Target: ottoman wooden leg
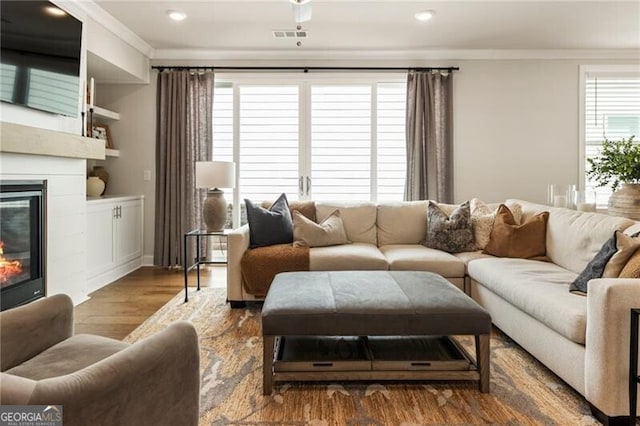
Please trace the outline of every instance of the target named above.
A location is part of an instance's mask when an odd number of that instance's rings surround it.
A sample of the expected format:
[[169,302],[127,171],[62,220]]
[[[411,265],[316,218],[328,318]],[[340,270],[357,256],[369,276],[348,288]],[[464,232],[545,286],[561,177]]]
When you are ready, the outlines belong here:
[[272,393],[273,377],[273,368],[274,350],[275,336],[265,335],[263,337],[263,395],[269,395]]
[[479,390],[483,393],[490,393],[490,334],[475,335],[476,355],[476,360],[478,367],[480,377],[479,384]]

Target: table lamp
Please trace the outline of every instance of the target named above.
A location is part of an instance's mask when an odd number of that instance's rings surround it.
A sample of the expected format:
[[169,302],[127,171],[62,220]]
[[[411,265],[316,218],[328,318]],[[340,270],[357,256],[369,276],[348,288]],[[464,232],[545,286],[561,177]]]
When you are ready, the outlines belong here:
[[196,162],[196,188],[207,188],[207,197],[203,206],[203,218],[208,232],[218,232],[223,230],[227,219],[227,203],[224,197],[224,193],[220,188],[234,188],[235,180],[235,166],[234,162],[212,161]]

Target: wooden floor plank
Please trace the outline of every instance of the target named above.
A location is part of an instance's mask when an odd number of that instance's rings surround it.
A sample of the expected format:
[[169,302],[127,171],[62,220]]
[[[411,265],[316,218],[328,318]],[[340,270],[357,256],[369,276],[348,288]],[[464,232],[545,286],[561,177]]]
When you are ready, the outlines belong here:
[[[75,307],[75,333],[95,334],[120,340],[129,334],[150,316],[171,299],[179,292],[184,290],[184,276],[182,271],[169,270],[155,267],[144,267],[104,287],[89,295],[90,299]],[[226,265],[210,266],[201,269],[201,287],[226,287]],[[189,275],[189,287],[196,287],[196,272],[192,271]]]

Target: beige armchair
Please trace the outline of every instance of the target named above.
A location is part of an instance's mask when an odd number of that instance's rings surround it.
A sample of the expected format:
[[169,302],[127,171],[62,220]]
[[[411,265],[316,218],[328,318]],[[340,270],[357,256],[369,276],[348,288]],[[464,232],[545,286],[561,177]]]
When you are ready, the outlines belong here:
[[199,352],[197,335],[193,326],[187,322],[177,322],[157,334],[130,345],[117,340],[91,335],[73,335],[73,306],[70,298],[64,295],[56,295],[0,313],[0,405],[63,405],[63,425],[197,425],[199,416]]

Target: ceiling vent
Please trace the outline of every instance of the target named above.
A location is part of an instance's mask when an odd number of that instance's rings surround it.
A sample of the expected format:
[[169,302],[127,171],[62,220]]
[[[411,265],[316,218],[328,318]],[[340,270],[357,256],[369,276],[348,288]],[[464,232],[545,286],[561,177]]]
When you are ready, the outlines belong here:
[[296,39],[307,38],[308,34],[308,31],[304,30],[273,30],[272,32],[274,37],[277,38],[288,38],[288,39],[292,38]]

